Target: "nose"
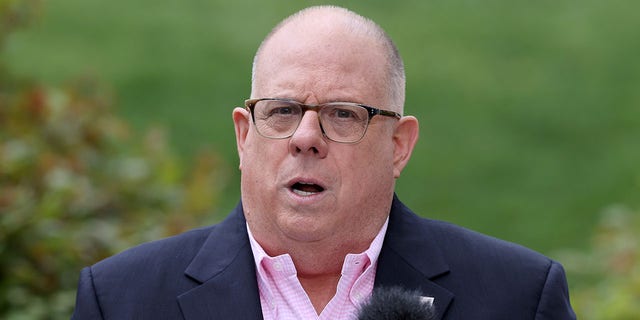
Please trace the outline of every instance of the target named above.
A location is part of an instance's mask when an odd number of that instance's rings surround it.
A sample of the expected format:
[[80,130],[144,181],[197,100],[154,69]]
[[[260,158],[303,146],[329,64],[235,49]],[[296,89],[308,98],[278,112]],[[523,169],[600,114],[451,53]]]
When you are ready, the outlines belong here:
[[323,159],[327,154],[328,145],[321,128],[317,112],[309,110],[304,113],[300,123],[293,135],[291,136],[289,144],[290,151],[293,155],[304,154],[313,155]]

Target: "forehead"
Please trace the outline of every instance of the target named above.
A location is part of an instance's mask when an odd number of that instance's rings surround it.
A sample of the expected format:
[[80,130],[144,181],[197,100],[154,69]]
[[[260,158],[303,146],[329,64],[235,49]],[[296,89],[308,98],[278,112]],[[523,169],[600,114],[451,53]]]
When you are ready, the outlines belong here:
[[263,46],[256,67],[255,82],[256,96],[283,97],[301,99],[307,99],[306,95],[312,95],[321,102],[333,100],[349,100],[362,103],[375,104],[384,103],[387,94],[386,79],[387,62],[380,44],[371,37],[366,35],[350,32],[344,28],[331,26],[318,26],[314,27],[294,27],[281,30],[272,36]]

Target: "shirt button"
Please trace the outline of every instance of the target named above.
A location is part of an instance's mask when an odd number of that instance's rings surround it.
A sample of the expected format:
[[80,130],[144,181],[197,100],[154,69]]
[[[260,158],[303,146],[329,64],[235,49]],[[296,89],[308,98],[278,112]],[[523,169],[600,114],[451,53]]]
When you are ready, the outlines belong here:
[[274,269],[277,271],[282,271],[283,268],[281,263],[280,262],[276,262],[274,265]]

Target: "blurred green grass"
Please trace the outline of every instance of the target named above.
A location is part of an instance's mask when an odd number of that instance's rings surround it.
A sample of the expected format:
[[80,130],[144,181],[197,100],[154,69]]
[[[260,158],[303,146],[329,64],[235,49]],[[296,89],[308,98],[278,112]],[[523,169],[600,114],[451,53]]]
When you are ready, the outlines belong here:
[[[421,215],[447,220],[548,253],[566,247],[584,247],[601,209],[617,202],[636,207],[640,204],[640,41],[639,1],[623,0],[505,1],[436,0],[432,1],[328,1],[350,8],[377,21],[394,38],[405,60],[408,80],[406,112],[417,116],[421,122],[421,136],[411,162],[397,184],[399,197]],[[85,74],[96,77],[112,86],[118,97],[119,112],[140,130],[158,122],[169,128],[174,143],[185,157],[189,157],[207,145],[220,152],[229,173],[222,207],[214,209],[215,219],[223,218],[239,197],[239,176],[230,110],[249,96],[251,59],[262,38],[282,17],[319,1],[153,1],[149,0],[103,1],[45,1],[41,18],[27,29],[12,35],[1,58],[7,60],[12,73],[36,78],[54,84]]]

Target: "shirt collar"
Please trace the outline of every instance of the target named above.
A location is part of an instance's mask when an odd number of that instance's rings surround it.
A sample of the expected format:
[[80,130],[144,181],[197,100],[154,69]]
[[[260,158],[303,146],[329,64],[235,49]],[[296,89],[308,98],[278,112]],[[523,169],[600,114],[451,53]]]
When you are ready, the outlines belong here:
[[[388,216],[384,224],[380,229],[378,233],[371,243],[368,249],[361,253],[356,255],[366,254],[369,259],[370,265],[376,265],[379,257],[386,233],[389,220]],[[262,261],[266,258],[272,258],[267,254],[262,246],[255,240],[247,222],[247,231],[251,246],[253,255],[257,270],[261,270],[261,265]],[[282,255],[283,256],[289,256],[288,259],[291,257],[287,254]],[[347,260],[345,256],[345,262]],[[352,254],[348,254],[348,256]]]

